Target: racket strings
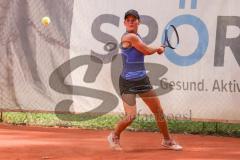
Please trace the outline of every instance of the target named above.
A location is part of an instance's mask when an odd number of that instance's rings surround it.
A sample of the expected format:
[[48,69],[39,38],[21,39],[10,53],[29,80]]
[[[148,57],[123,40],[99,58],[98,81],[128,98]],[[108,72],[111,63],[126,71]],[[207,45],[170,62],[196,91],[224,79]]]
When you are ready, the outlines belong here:
[[178,34],[176,30],[173,26],[170,26],[167,30],[165,34],[166,34],[165,37],[166,35],[167,44],[169,47],[174,49],[177,48],[177,47],[179,43],[179,38]]
[[171,46],[175,48],[178,44],[178,38],[176,33],[172,28],[169,33],[171,35],[168,35],[169,39],[169,42]]

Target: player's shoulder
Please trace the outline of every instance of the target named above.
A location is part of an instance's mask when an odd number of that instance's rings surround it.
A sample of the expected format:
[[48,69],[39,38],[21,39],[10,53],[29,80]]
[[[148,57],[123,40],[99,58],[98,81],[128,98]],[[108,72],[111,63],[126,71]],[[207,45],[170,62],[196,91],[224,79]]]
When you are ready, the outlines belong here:
[[138,38],[137,34],[133,33],[126,33],[122,36],[122,40],[134,40],[138,39]]

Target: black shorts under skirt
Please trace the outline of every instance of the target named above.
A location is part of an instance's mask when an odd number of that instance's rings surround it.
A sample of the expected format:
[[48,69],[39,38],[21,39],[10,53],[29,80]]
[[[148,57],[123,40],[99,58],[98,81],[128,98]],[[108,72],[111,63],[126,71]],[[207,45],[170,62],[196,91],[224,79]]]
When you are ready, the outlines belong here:
[[149,80],[149,77],[147,76],[144,77],[136,80],[128,80],[124,79],[121,75],[119,78],[119,87],[121,96],[123,94],[137,94],[146,92],[152,89],[153,89],[153,88]]

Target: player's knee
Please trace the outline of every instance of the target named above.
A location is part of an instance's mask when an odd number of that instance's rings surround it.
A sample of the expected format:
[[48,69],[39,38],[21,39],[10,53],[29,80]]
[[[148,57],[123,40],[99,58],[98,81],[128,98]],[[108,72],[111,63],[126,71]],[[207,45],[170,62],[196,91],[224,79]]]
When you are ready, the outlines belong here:
[[136,115],[129,115],[129,121],[131,121],[131,122],[135,120],[136,119]]
[[136,117],[135,113],[134,115],[127,115],[126,118],[125,118],[128,123],[132,123],[136,118]]

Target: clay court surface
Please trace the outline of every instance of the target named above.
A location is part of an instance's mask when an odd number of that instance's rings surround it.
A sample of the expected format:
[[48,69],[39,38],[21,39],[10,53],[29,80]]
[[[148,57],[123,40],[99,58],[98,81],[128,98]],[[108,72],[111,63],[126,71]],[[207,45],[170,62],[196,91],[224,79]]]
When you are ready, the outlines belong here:
[[70,160],[204,160],[240,160],[240,138],[219,137],[211,136],[173,134],[174,138],[184,146],[184,151],[172,151],[164,149],[160,145],[160,137],[159,133],[145,132],[133,132],[125,131],[122,135],[122,140],[121,140],[124,151],[113,151],[110,149],[106,140],[106,137],[110,131],[87,130],[68,128],[46,128],[40,127],[18,126],[6,125],[0,124],[0,160],[39,160],[43,159]]

